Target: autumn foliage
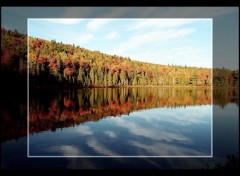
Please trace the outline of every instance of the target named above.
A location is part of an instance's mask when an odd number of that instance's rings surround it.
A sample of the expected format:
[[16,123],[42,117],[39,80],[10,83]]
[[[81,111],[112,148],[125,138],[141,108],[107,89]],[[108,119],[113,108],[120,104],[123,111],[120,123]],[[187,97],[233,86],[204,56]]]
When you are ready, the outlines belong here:
[[[29,82],[31,87],[41,87],[56,86],[60,87],[65,86],[75,86],[79,87],[98,86],[147,86],[207,86],[211,85],[225,87],[239,87],[239,71],[237,70],[232,71],[224,68],[219,68],[213,69],[213,76],[212,74],[212,69],[172,65],[163,65],[134,61],[130,59],[115,55],[109,55],[96,51],[91,51],[87,49],[72,45],[60,43],[53,40],[50,41],[36,38],[29,37]],[[7,85],[19,84],[26,86],[27,80],[27,36],[19,33],[16,30],[12,31],[1,28],[1,76],[1,80]]]

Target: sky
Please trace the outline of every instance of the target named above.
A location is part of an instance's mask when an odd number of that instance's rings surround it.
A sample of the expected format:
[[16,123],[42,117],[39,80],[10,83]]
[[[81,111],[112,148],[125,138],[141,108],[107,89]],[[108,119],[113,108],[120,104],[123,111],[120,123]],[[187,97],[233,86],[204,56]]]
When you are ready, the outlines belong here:
[[113,55],[117,55],[130,58],[135,60],[159,64],[170,65],[192,66],[212,68],[212,19],[193,19],[189,18],[177,19],[169,19],[167,18],[159,19],[149,18],[131,19],[97,18],[93,19],[79,18],[49,18],[35,19],[28,19],[28,34],[29,36],[71,44],[89,49],[94,50]]
[[[56,36],[60,33],[61,41],[65,40],[72,44],[74,40],[81,46],[89,49],[98,50],[107,53],[128,56],[132,59],[145,60],[149,62],[165,64],[181,64],[211,67],[211,61],[206,58],[212,55],[213,59],[212,68],[227,68],[233,70],[239,69],[239,7],[1,7],[1,26],[12,30],[16,30],[27,35],[27,23],[29,18],[36,18],[40,19],[55,18],[61,19],[65,18],[76,18],[67,22],[63,20],[53,22],[48,21],[43,25],[55,26]],[[53,34],[54,28],[42,28],[39,21],[39,29],[35,28],[39,35],[49,37]],[[161,20],[166,19],[173,20],[172,24],[161,24],[159,21],[155,23],[152,19]],[[209,35],[212,35],[212,52],[209,46],[211,42],[204,40],[206,38],[210,40]],[[130,27],[132,23],[144,23],[136,27]],[[175,22],[177,19],[184,20],[191,20],[187,22]],[[69,33],[59,32],[62,30],[72,31]],[[102,22],[105,18],[109,22]],[[141,20],[148,20],[148,22],[141,22]],[[56,40],[60,40],[57,37],[53,36]],[[212,25],[208,20],[212,19]],[[212,29],[212,34],[208,30]],[[96,30],[93,29],[101,26]]]

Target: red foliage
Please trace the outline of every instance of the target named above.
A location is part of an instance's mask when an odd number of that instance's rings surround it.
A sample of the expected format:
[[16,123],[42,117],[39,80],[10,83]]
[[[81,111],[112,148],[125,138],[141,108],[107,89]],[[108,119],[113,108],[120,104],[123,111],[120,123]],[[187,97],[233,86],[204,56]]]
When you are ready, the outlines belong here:
[[73,66],[72,60],[71,59],[67,59],[64,64],[66,68],[67,67],[72,68]]
[[9,51],[10,50],[4,49],[2,50],[1,61],[1,65],[7,66],[11,65],[13,61],[12,56]]
[[29,121],[36,121],[37,117],[36,114],[30,114],[29,117]]
[[53,116],[56,115],[58,107],[56,103],[54,102],[52,102],[49,108],[49,114]]
[[73,75],[72,74],[76,72],[76,69],[72,68],[65,68],[64,71],[64,75],[69,76]]
[[151,72],[153,71],[149,71],[149,77],[151,80],[154,76],[155,75]]
[[73,102],[69,99],[66,99],[64,102],[64,106],[68,108],[72,106],[73,106]]
[[38,40],[35,41],[33,46],[36,47],[41,47],[42,43]]
[[85,62],[84,58],[80,58],[80,66],[83,67],[85,66],[86,60]]
[[114,72],[120,72],[120,65],[116,65],[112,67],[111,70]]
[[166,105],[166,97],[163,96],[161,102],[162,106],[165,107]]
[[79,114],[80,116],[84,116],[86,113],[81,107],[79,110]]
[[57,71],[57,64],[52,62],[49,64],[49,68],[50,67],[52,71]]
[[47,62],[47,58],[42,56],[39,56],[38,61],[39,64],[43,64],[43,63]]
[[151,94],[148,98],[148,102],[151,103],[152,103],[153,97]]

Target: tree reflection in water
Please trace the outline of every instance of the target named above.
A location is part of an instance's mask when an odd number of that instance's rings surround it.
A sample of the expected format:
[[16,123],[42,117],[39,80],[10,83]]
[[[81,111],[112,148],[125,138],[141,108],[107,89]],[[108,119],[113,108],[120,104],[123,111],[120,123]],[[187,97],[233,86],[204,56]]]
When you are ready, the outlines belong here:
[[[29,113],[29,132],[32,134],[41,131],[50,130],[54,131],[58,128],[64,128],[80,124],[89,121],[95,121],[112,116],[120,116],[124,114],[128,114],[135,111],[139,111],[154,108],[168,107],[169,108],[211,104],[211,89],[195,88],[142,88],[108,88],[86,89],[54,91],[30,92]],[[22,98],[18,100],[19,96],[13,96],[8,100],[15,99],[16,105],[11,101],[5,101],[0,111],[1,117],[1,130],[2,128],[1,142],[22,137],[27,135],[27,112],[26,99]],[[238,89],[213,89],[213,104],[221,106],[223,109],[229,102],[239,104],[238,93]]]
[[81,124],[82,123],[90,121],[97,121],[103,118],[114,116],[119,116],[128,114],[132,112],[137,111],[155,108],[167,107],[171,108],[211,104],[211,89],[192,89],[170,88],[165,89],[153,88],[100,88],[98,89],[91,89],[69,90],[55,93],[50,100],[49,96],[40,95],[31,98],[30,104],[29,127],[30,134],[32,134],[41,131],[50,130],[54,131],[58,128],[68,127]]

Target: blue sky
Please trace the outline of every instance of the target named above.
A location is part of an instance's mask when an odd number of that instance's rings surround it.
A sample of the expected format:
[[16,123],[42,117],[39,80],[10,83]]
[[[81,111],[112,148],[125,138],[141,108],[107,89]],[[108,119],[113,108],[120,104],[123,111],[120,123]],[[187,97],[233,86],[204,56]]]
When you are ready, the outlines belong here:
[[212,68],[212,18],[174,18],[170,19],[166,18],[161,19],[153,18],[134,18],[126,19],[122,18],[118,19],[114,18],[32,18],[28,20],[28,35],[34,37],[57,41],[82,47],[92,50],[97,50],[108,54],[129,57],[134,60],[167,65],[167,64],[182,65]]

